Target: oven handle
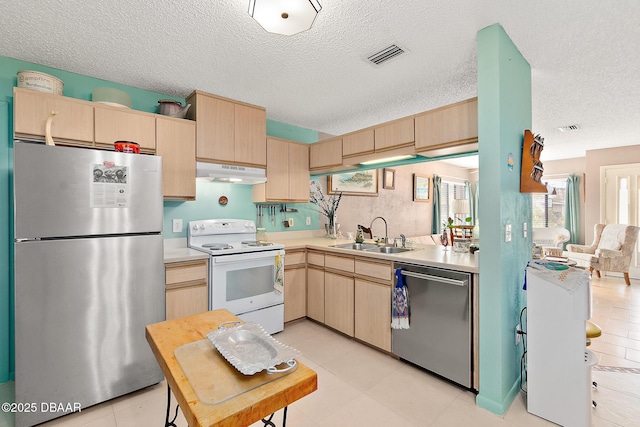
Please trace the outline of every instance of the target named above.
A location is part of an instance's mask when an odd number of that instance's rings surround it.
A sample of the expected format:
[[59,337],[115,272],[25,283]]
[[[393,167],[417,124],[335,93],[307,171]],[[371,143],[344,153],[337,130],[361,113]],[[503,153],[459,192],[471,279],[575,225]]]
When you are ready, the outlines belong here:
[[217,255],[219,256],[212,255],[210,258],[212,263],[219,264],[250,260],[260,259],[267,258],[275,258],[279,253],[282,258],[285,254],[285,250],[272,250],[270,251],[254,252],[248,253],[228,255]]

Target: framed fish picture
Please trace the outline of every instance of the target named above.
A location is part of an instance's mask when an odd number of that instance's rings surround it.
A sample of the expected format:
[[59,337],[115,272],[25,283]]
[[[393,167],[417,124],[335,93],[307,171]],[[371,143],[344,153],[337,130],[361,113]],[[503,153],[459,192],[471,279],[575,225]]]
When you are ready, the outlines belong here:
[[329,195],[341,192],[344,195],[378,196],[378,170],[368,170],[364,171],[360,171],[327,175],[327,186]]

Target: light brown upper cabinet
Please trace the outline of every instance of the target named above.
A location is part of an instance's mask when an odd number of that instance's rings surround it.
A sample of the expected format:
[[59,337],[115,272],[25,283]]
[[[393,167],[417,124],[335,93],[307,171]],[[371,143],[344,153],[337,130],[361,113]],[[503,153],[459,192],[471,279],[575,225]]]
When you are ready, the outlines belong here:
[[373,153],[375,148],[374,141],[374,129],[371,128],[344,135],[342,136],[343,144],[342,149],[343,153],[343,157]]
[[384,124],[375,128],[375,151],[377,152],[390,150],[405,147],[413,146],[415,138],[414,129],[414,117],[408,117]]
[[196,125],[194,121],[161,116],[157,116],[155,133],[157,138],[156,155],[162,156],[163,162],[162,168],[163,194],[165,200],[195,200],[196,194]]
[[156,115],[149,113],[98,104],[94,105],[95,117],[95,143],[98,148],[105,147],[103,148],[113,149],[113,142],[121,140],[139,143],[141,152],[146,153],[154,153],[156,149],[155,118]]
[[56,143],[85,146],[92,146],[94,139],[94,118],[93,105],[86,101],[50,94],[29,89],[14,88],[14,132],[16,138],[44,140],[47,120],[52,116],[51,127],[51,134]]
[[186,100],[191,106],[187,117],[196,121],[196,155],[198,161],[215,162],[265,168],[266,164],[266,110],[260,107],[235,101],[199,91],[194,91]]
[[338,137],[324,140],[311,144],[309,148],[309,166],[311,171],[318,173],[344,170],[346,169],[343,164],[343,141],[342,137]]
[[476,143],[478,139],[478,107],[477,98],[473,98],[426,112],[415,116],[415,148],[418,153],[429,150],[459,146]]
[[253,202],[279,201],[284,202],[309,202],[309,146],[305,144],[276,138],[267,138],[267,166],[266,170],[267,182],[263,184],[257,184],[253,186]]

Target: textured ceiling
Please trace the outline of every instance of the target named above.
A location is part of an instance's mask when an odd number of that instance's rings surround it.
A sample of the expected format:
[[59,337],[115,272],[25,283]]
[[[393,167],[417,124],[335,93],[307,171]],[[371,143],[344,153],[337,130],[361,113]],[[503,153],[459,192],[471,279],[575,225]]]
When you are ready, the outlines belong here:
[[[340,134],[476,96],[476,31],[495,23],[501,24],[532,67],[533,131],[546,137],[543,161],[584,156],[586,149],[640,144],[640,25],[640,3],[636,0],[599,1],[515,0],[320,0],[323,7],[311,30],[290,37],[267,33],[247,14],[248,0],[118,0],[90,2],[83,0],[6,0],[0,8],[0,55],[181,97],[196,89],[266,107],[268,118],[330,134]],[[408,52],[377,67],[366,62],[364,58],[394,42]],[[557,127],[578,124],[580,130],[563,134]]]

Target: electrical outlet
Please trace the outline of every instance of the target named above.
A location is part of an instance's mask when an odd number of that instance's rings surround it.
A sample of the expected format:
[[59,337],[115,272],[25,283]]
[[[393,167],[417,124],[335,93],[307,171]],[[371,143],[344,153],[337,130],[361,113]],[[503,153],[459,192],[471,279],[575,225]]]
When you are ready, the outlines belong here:
[[521,327],[519,323],[515,328],[515,344],[516,346],[520,343],[521,337],[521,333],[520,335],[521,329]]
[[293,218],[289,218],[288,221],[289,227],[293,227],[294,225],[294,220]]
[[527,222],[524,222],[523,225],[523,237],[526,238],[527,236]]
[[182,231],[182,219],[173,219],[172,224],[174,234],[175,233],[183,232]]
[[306,217],[306,224],[307,226],[311,225],[311,219],[310,217]]
[[510,242],[512,237],[512,233],[511,224],[506,224],[505,237],[505,242]]

